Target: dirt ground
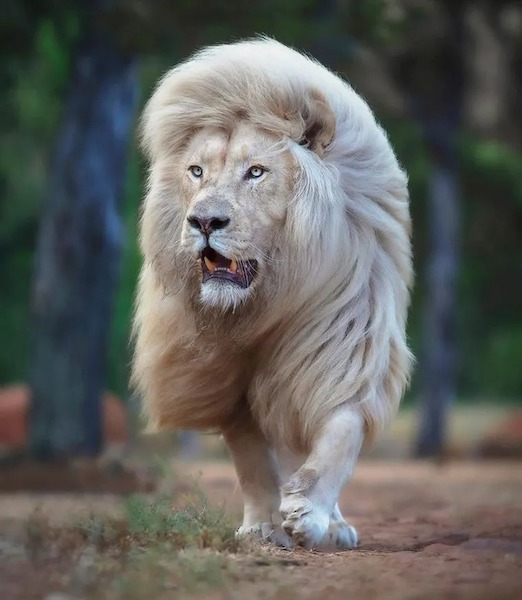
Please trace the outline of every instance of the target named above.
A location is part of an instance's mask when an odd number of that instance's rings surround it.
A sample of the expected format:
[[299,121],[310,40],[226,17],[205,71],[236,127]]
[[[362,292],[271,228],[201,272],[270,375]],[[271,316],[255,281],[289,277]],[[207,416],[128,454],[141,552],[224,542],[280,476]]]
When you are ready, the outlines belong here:
[[[375,598],[397,599],[422,598],[481,598],[485,599],[522,598],[522,462],[455,462],[440,466],[429,463],[362,461],[342,498],[342,509],[359,531],[360,545],[357,550],[327,555],[301,550],[287,551],[264,548],[260,553],[232,555],[233,573],[220,588],[210,589],[198,597],[243,599],[258,598],[283,600],[296,597],[308,599]],[[50,556],[29,557],[25,546],[17,544],[17,527],[28,520],[36,509],[55,523],[63,524],[90,513],[117,516],[121,510],[122,498],[105,494],[46,494],[2,493],[0,497],[0,597],[4,600],[44,599],[49,600],[67,600],[77,598],[67,584],[66,570],[71,566]],[[180,491],[188,487],[190,478],[197,475],[200,486],[212,503],[225,509],[235,519],[239,519],[241,502],[240,492],[231,466],[225,462],[209,461],[204,463],[176,464],[172,486]],[[154,600],[154,594],[135,590],[128,597]],[[160,598],[182,598],[186,595],[168,594]]]

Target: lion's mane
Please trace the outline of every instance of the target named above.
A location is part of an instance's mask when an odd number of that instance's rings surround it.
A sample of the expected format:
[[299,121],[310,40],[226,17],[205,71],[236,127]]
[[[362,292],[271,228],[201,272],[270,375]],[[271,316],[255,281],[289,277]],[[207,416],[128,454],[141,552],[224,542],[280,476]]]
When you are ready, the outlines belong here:
[[[133,377],[144,398],[145,412],[153,428],[223,429],[249,412],[269,437],[299,450],[308,448],[313,435],[335,408],[347,402],[361,407],[369,434],[384,425],[397,409],[409,375],[411,359],[404,336],[412,275],[407,180],[397,161],[386,136],[367,105],[349,85],[316,62],[270,39],[260,39],[206,49],[164,75],[147,106],[142,119],[142,144],[151,166],[148,190],[143,209],[141,243],[145,259],[140,280],[135,323],[136,345]],[[218,314],[198,307],[186,276],[192,267],[177,256],[176,245],[184,215],[175,200],[176,184],[168,178],[166,167],[200,127],[208,125],[231,129],[240,118],[280,136],[298,164],[294,194],[287,200],[287,216],[279,236],[273,264],[277,283],[270,290],[261,289],[233,314]]]

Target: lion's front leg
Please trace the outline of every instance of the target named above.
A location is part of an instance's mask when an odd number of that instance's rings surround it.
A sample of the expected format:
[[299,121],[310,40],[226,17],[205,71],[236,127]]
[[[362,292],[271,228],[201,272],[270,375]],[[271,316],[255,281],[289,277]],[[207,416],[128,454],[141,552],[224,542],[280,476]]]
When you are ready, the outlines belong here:
[[358,542],[358,535],[356,530],[353,526],[346,522],[337,503],[330,518],[328,530],[319,543],[317,549],[325,551],[354,549]]
[[355,547],[357,543],[356,530],[345,522],[337,505],[339,495],[344,484],[351,475],[359,454],[363,439],[363,420],[360,414],[351,407],[347,406],[338,409],[317,435],[310,453],[303,464],[290,478],[282,488],[281,514],[284,520],[282,526],[284,530],[293,540],[294,544],[303,546],[310,549],[347,549]]
[[231,430],[224,432],[224,438],[234,463],[243,495],[244,507],[244,514],[243,523],[236,535],[271,542],[282,547],[292,547],[292,541],[281,527],[281,520],[279,512],[280,495],[279,490],[279,480],[273,453],[266,439],[255,424],[250,419],[247,424],[243,422]]

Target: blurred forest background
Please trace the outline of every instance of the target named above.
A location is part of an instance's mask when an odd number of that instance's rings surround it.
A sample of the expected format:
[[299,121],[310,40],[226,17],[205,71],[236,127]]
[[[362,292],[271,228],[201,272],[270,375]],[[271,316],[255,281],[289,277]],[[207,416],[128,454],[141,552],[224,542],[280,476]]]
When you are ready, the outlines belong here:
[[[76,74],[81,71],[79,43],[91,29],[104,39],[110,61],[118,54],[126,65],[125,90],[120,109],[127,115],[120,125],[120,146],[129,152],[114,167],[125,178],[121,194],[116,181],[113,219],[118,233],[108,273],[115,281],[107,349],[100,345],[99,358],[108,366],[100,385],[127,400],[130,355],[129,336],[133,297],[140,261],[137,246],[137,224],[145,170],[137,149],[135,127],[141,107],[161,73],[202,45],[263,33],[309,52],[348,79],[377,112],[410,179],[416,281],[409,327],[410,340],[419,365],[406,403],[428,395],[427,388],[449,381],[444,400],[520,403],[522,399],[522,87],[522,3],[508,0],[260,0],[256,3],[214,0],[93,0],[3,0],[0,27],[0,386],[28,380],[34,355],[34,332],[35,258],[40,226],[55,194],[61,168],[83,169],[81,164],[72,167],[62,150]],[[437,356],[442,356],[446,363],[437,365]],[[62,191],[65,202],[75,202]],[[441,394],[434,393],[439,406]]]

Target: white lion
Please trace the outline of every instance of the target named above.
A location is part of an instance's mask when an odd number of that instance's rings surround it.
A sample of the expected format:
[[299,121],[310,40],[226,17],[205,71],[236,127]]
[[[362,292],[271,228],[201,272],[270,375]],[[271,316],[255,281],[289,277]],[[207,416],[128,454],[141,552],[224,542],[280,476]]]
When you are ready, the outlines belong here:
[[356,530],[344,521],[337,503],[343,485],[351,475],[365,436],[369,437],[395,413],[408,378],[411,360],[404,335],[412,274],[407,179],[371,110],[350,86],[316,62],[272,40],[265,38],[205,49],[164,75],[147,106],[142,121],[143,145],[151,166],[141,225],[141,244],[145,260],[140,279],[135,325],[136,345],[133,377],[144,398],[144,409],[152,428],[183,428],[222,432],[235,464],[244,497],[244,521],[238,532],[286,546],[329,549],[353,548],[357,542]]

